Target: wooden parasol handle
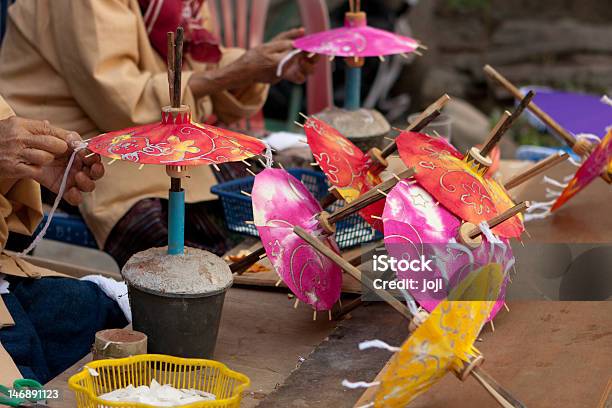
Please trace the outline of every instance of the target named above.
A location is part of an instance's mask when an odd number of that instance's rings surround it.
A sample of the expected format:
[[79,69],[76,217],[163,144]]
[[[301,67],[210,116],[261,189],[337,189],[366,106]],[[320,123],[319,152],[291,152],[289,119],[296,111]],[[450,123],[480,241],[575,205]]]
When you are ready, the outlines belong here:
[[[441,114],[441,110],[450,99],[449,95],[445,94],[437,99],[434,103],[430,105],[422,112],[419,115],[404,131],[412,131],[417,132],[423,129],[436,118]],[[385,159],[395,152],[397,150],[397,146],[395,140],[382,150],[381,156]]]
[[[531,112],[541,120],[548,126],[554,130],[557,134],[563,138],[570,147],[573,147],[576,141],[574,137],[558,123],[538,107],[534,102],[531,102],[527,105]],[[484,70],[487,75],[499,83],[517,99],[522,99],[524,96],[516,86],[515,86],[492,67],[489,65],[485,65]]]
[[506,132],[514,123],[518,118],[531,101],[535,95],[534,91],[530,91],[527,95],[522,98],[519,104],[512,113],[509,118],[503,121],[500,126],[496,126],[496,130],[489,138],[480,152],[481,155],[486,157],[497,144],[501,139],[501,138]]
[[243,258],[230,264],[230,269],[232,273],[236,273],[241,276],[249,267],[261,259],[262,256],[266,254],[264,246],[263,246],[251,252],[250,254]]
[[296,234],[314,248],[318,252],[322,255],[325,256],[335,263],[343,270],[356,280],[368,286],[383,300],[408,320],[412,320],[412,315],[406,306],[385,290],[376,289],[370,279],[357,268],[352,265],[345,259],[330,248],[321,240],[313,236],[301,227],[295,226],[293,229],[294,233]]
[[507,408],[526,408],[526,406],[513,396],[510,392],[505,389],[497,382],[485,371],[480,367],[475,367],[470,374],[472,376],[484,387],[487,392],[493,396],[500,406]]
[[404,171],[397,176],[383,182],[374,187],[356,199],[337,210],[328,216],[322,217],[326,219],[329,224],[333,224],[353,214],[375,202],[381,199],[402,179],[409,178],[415,174],[415,170],[411,168]]
[[503,186],[508,190],[512,189],[534,177],[544,172],[554,166],[568,159],[570,154],[566,153],[558,152],[540,161],[525,171],[516,175],[509,180]]
[[[529,201],[524,201],[512,207],[500,214],[494,217],[487,221],[490,228],[493,228],[507,220],[526,210],[530,205]],[[468,232],[468,236],[473,239],[482,234],[481,228],[477,226]]]

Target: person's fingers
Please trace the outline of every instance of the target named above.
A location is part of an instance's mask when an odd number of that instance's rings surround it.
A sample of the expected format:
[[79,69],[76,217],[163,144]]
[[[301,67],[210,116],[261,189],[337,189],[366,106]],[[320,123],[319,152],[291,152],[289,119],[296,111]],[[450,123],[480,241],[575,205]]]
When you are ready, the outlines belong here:
[[94,190],[95,188],[95,182],[86,174],[82,171],[80,171],[75,175],[74,179],[76,186],[80,191],[85,192],[90,192]]
[[298,27],[300,28],[296,28],[285,31],[281,33],[274,37],[271,41],[292,40],[302,37],[304,35],[305,31],[303,27]]
[[59,138],[53,136],[45,135],[29,134],[25,134],[23,137],[24,144],[26,148],[36,149],[45,151],[50,153],[55,156],[61,155],[67,152],[69,148],[67,143],[63,140]]
[[55,159],[54,155],[46,151],[42,150],[29,148],[24,148],[20,153],[20,157],[25,163],[37,166],[42,166],[46,165],[50,163]]
[[61,139],[68,143],[75,141],[82,141],[81,137],[75,132],[66,130],[58,127],[52,126],[48,120],[39,121],[37,120],[25,120],[24,123],[24,127],[31,133],[35,135],[44,135],[53,136],[57,138]]
[[97,180],[101,179],[104,175],[105,172],[104,167],[101,163],[95,163],[89,167],[89,175],[93,180]]
[[91,152],[87,150],[83,150],[79,152],[79,156],[85,166],[91,166],[96,163],[100,163],[101,162],[101,158],[99,154],[95,154],[91,155]]
[[81,204],[83,200],[83,197],[81,191],[76,187],[71,187],[64,192],[63,199],[72,205],[77,206]]
[[36,179],[41,172],[41,168],[30,164],[24,163],[17,163],[15,166],[15,174],[18,174],[22,178],[27,178]]
[[264,49],[270,53],[274,53],[283,54],[292,50],[293,48],[293,42],[289,40],[279,40],[277,41],[272,41],[266,44]]

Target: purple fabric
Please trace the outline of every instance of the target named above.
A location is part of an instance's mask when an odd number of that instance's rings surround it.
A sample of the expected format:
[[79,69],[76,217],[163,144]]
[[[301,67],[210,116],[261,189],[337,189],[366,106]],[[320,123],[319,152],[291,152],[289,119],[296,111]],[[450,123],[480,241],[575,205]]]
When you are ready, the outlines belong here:
[[612,125],[612,106],[606,104],[601,101],[601,96],[574,92],[568,92],[545,89],[534,87],[528,87],[536,92],[534,102],[545,112],[549,115],[563,127],[574,135],[582,133],[588,133],[593,134],[601,138],[605,136],[607,127]]

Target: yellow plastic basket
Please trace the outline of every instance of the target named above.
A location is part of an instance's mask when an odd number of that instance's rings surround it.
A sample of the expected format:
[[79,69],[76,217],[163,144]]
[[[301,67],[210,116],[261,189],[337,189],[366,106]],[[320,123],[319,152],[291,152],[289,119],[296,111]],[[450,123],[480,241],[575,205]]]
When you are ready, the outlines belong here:
[[250,385],[250,381],[248,377],[240,373],[230,370],[226,365],[212,360],[179,358],[165,355],[145,354],[120,359],[100,360],[89,362],[86,366],[93,369],[99,374],[94,376],[87,368],[69,378],[69,387],[76,393],[77,408],[108,407],[124,407],[143,408],[152,406],[144,403],[126,402],[112,402],[100,399],[98,396],[127,386],[131,384],[135,387],[142,385],[150,385],[153,379],[162,384],[168,384],[176,388],[191,388],[214,394],[217,399],[213,401],[205,401],[180,406],[184,408],[214,407],[219,408],[238,408],[241,402],[242,394]]

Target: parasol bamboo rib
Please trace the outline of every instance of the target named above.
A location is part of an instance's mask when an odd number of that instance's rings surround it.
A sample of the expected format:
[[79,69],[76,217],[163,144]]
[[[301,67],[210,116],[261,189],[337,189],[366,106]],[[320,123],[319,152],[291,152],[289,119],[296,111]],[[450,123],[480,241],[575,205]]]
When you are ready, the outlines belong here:
[[506,120],[502,122],[501,126],[498,127],[496,132],[491,136],[482,149],[480,153],[483,156],[487,157],[495,145],[499,142],[501,138],[505,133],[513,124],[518,118],[536,94],[532,91],[529,91],[527,95],[521,99],[519,104],[512,113],[510,117]]
[[[573,135],[572,135],[547,114],[538,107],[534,102],[531,102],[527,105],[531,112],[541,120],[548,126],[554,130],[557,134],[563,138],[570,147],[573,147],[576,141]],[[485,65],[484,70],[487,75],[499,83],[517,99],[521,99],[525,96],[515,86],[492,67],[489,65]]]
[[[427,107],[405,130],[417,132],[424,128],[432,121],[441,114],[441,110],[450,99],[449,95],[445,94],[439,98],[432,104]],[[383,149],[381,154],[383,158],[386,158],[392,154],[398,149],[395,141],[388,145]]]
[[503,185],[508,190],[514,188],[521,184],[538,175],[569,158],[569,154],[559,152],[548,157],[542,160],[531,167],[525,171],[513,177]]
[[296,234],[310,245],[321,254],[325,256],[335,263],[352,277],[362,283],[373,289],[376,294],[387,303],[406,318],[409,320],[412,319],[412,315],[407,307],[388,292],[374,288],[373,282],[357,268],[352,265],[317,238],[308,233],[308,232],[299,226],[295,226],[293,229],[294,233]]
[[[358,211],[383,198],[387,192],[391,190],[399,181],[397,178],[393,177],[385,181],[374,187],[350,203],[337,210],[329,216],[329,222],[332,224]],[[399,179],[404,179],[413,176],[415,173],[414,169],[409,169],[399,174]]]
[[[512,207],[500,214],[494,217],[487,221],[490,228],[494,228],[496,226],[513,217],[521,212],[526,210],[530,205],[529,201],[524,201]],[[468,236],[473,239],[482,234],[480,227],[476,227],[469,232]]]

